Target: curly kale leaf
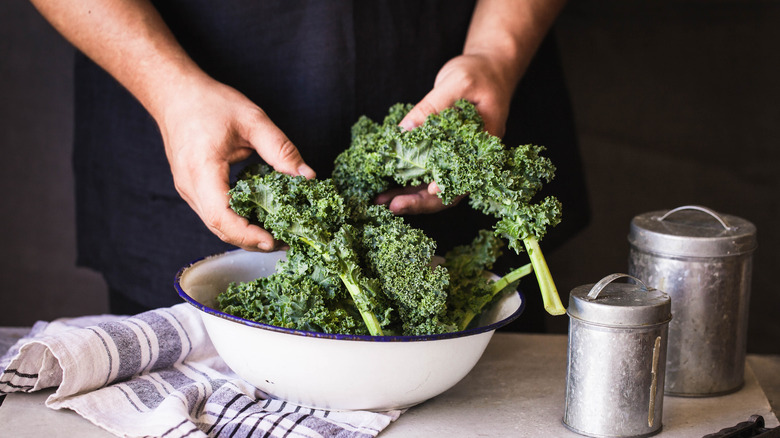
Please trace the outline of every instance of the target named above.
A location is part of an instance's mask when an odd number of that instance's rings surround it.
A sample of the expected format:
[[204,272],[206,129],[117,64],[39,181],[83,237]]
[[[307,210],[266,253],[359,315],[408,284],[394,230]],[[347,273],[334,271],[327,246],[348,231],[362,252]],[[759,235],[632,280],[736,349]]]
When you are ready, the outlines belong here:
[[[554,177],[555,168],[549,159],[542,157],[543,146],[523,145],[507,149],[500,139],[484,131],[483,122],[474,105],[462,99],[451,107],[428,117],[424,124],[410,131],[404,131],[396,125],[411,106],[398,104],[393,107],[381,126],[363,117],[354,130],[351,148],[342,153],[336,161],[334,180],[340,191],[348,196],[358,196],[360,200],[348,202],[366,202],[388,187],[391,181],[400,184],[417,184],[435,181],[441,190],[439,195],[444,203],[449,203],[461,196],[469,195],[469,204],[479,211],[496,217],[498,221],[494,228],[497,234],[507,239],[509,248],[519,253],[524,249],[528,252],[538,280],[547,311],[557,315],[565,312],[538,242],[544,235],[548,227],[557,225],[561,217],[561,204],[552,196],[538,203],[533,203],[533,199],[543,185]],[[358,191],[350,191],[350,187],[361,187]]]
[[347,149],[337,156],[332,177],[340,193],[346,198],[358,204],[368,204],[379,193],[389,188],[390,184],[389,176],[394,173],[394,163],[387,158],[392,155],[390,140],[402,132],[398,124],[407,112],[411,109],[411,105],[395,104],[390,110],[383,123],[379,124],[365,116],[361,116],[351,129],[351,147]]
[[336,158],[333,178],[339,191],[347,197],[356,197],[362,202],[368,202],[394,182],[402,185],[429,183],[434,180],[443,189],[442,198],[445,203],[451,202],[461,194],[467,193],[480,184],[478,178],[480,166],[493,166],[503,149],[501,142],[483,131],[483,123],[474,106],[466,101],[459,101],[453,106],[434,116],[430,116],[423,125],[407,132],[397,125],[412,105],[397,104],[390,108],[388,115],[381,125],[363,117],[353,126],[351,146]]
[[491,231],[485,230],[480,230],[476,238],[468,245],[457,246],[446,254],[444,263],[451,275],[452,285],[448,291],[447,312],[447,319],[459,330],[464,330],[470,325],[472,321],[494,302],[496,298],[502,296],[502,292],[516,290],[520,279],[532,271],[531,264],[525,265],[512,271],[501,278],[494,281],[486,276],[495,262],[501,255],[505,243]]
[[[250,283],[233,286],[220,297],[221,304],[226,312],[273,324],[317,331],[328,331],[339,327],[340,333],[353,333],[423,335],[453,331],[456,327],[446,319],[446,305],[449,274],[446,268],[432,266],[436,245],[423,231],[409,226],[402,217],[394,216],[386,206],[357,203],[347,206],[329,180],[312,180],[280,174],[261,165],[245,173],[231,191],[231,204],[237,212],[258,221],[278,238],[283,239],[290,245],[287,259],[279,264],[274,275]],[[352,329],[355,315],[362,315],[368,329]]]
[[233,283],[217,297],[219,306],[224,312],[247,319],[271,325],[300,330],[333,333],[369,334],[367,328],[340,279],[334,276],[320,265],[311,262],[308,257],[291,250],[287,255],[287,259],[279,262],[276,272],[269,276],[242,283]]
[[410,227],[402,218],[394,215],[384,206],[375,205],[366,208],[360,226],[362,230],[361,240],[364,251],[365,265],[373,277],[377,278],[381,289],[397,310],[402,325],[401,332],[408,335],[422,335],[449,332],[455,328],[444,321],[446,311],[447,289],[449,282],[449,273],[442,266],[434,267],[433,262],[436,246],[435,242],[421,230]]
[[[337,157],[332,180],[312,180],[280,174],[261,164],[245,173],[230,192],[232,209],[258,223],[290,246],[287,260],[279,264],[273,276],[234,286],[220,296],[220,304],[227,312],[279,326],[324,332],[423,335],[464,329],[504,289],[515,286],[519,277],[535,271],[549,313],[560,314],[563,308],[538,243],[548,227],[560,221],[560,203],[552,196],[534,204],[535,194],[554,177],[555,168],[549,160],[541,156],[542,147],[527,144],[507,149],[500,139],[485,132],[481,118],[473,105],[463,99],[441,113],[429,116],[423,125],[407,132],[397,125],[413,106],[400,103],[392,107],[381,124],[362,116],[352,128],[352,145]],[[449,252],[443,266],[434,266],[435,242],[384,207],[372,205],[374,197],[394,184],[413,185],[436,181],[443,202],[448,203],[466,194],[472,207],[498,219],[493,232],[482,230],[472,244]],[[494,283],[483,276],[506,246],[517,252],[526,249],[533,263],[514,270]]]
[[345,208],[343,201],[330,181],[308,180],[302,176],[293,177],[271,170],[268,166],[260,164],[246,170],[230,191],[230,207],[238,214],[263,225],[275,238],[292,245],[299,243],[307,243],[311,245],[322,245],[331,240],[333,235],[344,224]]
[[499,221],[495,228],[496,232],[508,239],[508,246],[517,252],[522,250],[520,246],[521,241],[530,237],[540,240],[544,235],[548,226],[555,226],[561,219],[561,206],[558,200],[553,197],[548,197],[538,204],[532,203],[533,198],[543,186],[554,178],[555,168],[550,160],[540,155],[544,150],[542,146],[528,145],[521,145],[506,151],[503,161],[491,170],[483,173],[484,177],[482,187],[470,193],[469,202],[472,207],[484,213],[495,216]]
[[492,215],[505,222],[500,228],[514,232],[503,236],[508,239],[510,248],[520,252],[519,242],[528,237],[542,238],[548,226],[555,226],[560,220],[560,204],[552,197],[534,206],[532,199],[545,184],[554,178],[555,168],[550,160],[542,156],[543,146],[523,145],[508,149],[499,138],[483,131],[483,122],[474,105],[462,99],[451,107],[428,117],[423,125],[406,132],[396,125],[412,105],[395,104],[381,125],[363,117],[354,127],[351,147],[337,156],[333,179],[340,193],[346,196],[357,196],[361,202],[367,202],[389,186],[391,181],[402,185],[436,182],[441,190],[440,195],[444,203],[450,203],[457,197],[468,194],[470,205],[483,213]]
[[292,251],[299,252],[340,278],[372,335],[383,335],[381,316],[388,314],[387,306],[382,302],[379,293],[370,287],[376,282],[364,277],[357,253],[355,231],[345,220],[347,216],[343,200],[330,180],[307,179],[302,176],[291,176],[270,170],[267,166],[261,165],[245,173],[230,192],[231,198],[230,205],[239,214],[257,221],[276,238],[286,242]]

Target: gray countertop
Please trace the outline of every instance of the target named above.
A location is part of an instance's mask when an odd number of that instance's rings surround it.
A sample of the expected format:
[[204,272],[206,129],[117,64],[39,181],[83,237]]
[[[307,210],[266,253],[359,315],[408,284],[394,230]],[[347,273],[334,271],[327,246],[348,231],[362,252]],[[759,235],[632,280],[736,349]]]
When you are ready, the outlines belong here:
[[[563,335],[541,335],[496,333],[481,360],[467,377],[444,394],[410,409],[380,434],[380,438],[395,437],[473,437],[487,434],[492,437],[536,437],[545,435],[559,437],[580,437],[564,427],[562,421],[565,392],[567,338]],[[664,397],[661,437],[700,437],[747,420],[753,414],[763,415],[767,427],[778,427],[777,411],[780,392],[780,356],[748,355],[744,387],[737,392],[719,397],[696,398]],[[70,411],[55,411],[44,407],[45,400],[52,390],[29,394],[9,394],[0,408],[0,422],[5,430],[13,430],[16,437],[107,437],[111,435]],[[0,340],[5,335],[5,347],[15,335],[7,329],[0,329]]]

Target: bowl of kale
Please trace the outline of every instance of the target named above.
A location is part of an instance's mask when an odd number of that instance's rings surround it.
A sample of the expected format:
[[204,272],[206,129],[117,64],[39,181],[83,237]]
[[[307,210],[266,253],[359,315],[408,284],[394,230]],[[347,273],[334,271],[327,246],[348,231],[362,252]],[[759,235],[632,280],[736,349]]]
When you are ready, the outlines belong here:
[[[300,309],[297,298],[278,300],[263,293],[235,292],[256,300],[251,307],[279,319],[273,325],[234,315],[231,308],[220,310],[220,291],[243,288],[242,281],[254,290],[258,285],[258,278],[270,278],[276,275],[276,264],[287,261],[285,252],[263,253],[236,250],[203,259],[184,269],[177,281],[183,298],[201,310],[204,325],[217,351],[225,362],[236,374],[271,397],[308,407],[336,410],[385,410],[405,408],[439,395],[460,381],[476,364],[496,329],[519,316],[525,306],[518,292],[505,294],[468,329],[449,332],[443,326],[436,334],[424,335],[386,334],[382,335],[327,333],[317,326],[356,329],[356,333],[366,333],[359,312],[344,303],[350,299],[336,293],[333,301],[311,297],[312,291],[297,291],[307,296],[304,309]],[[233,302],[235,295],[230,291],[227,300]],[[289,328],[300,324],[308,329]],[[312,300],[320,303],[310,307]]]
[[[262,163],[246,169],[229,192],[231,208],[287,244],[288,250],[268,253],[235,250],[198,260],[178,271],[174,285],[183,299],[201,310],[204,325],[218,353],[237,375],[272,397],[309,407],[342,410],[382,410],[407,408],[436,396],[455,385],[475,366],[495,331],[520,316],[524,308],[523,296],[516,290],[519,279],[534,272],[548,313],[559,315],[565,313],[538,242],[548,227],[560,221],[560,205],[553,196],[534,203],[533,198],[544,182],[553,178],[554,165],[540,154],[544,148],[528,144],[507,149],[500,140],[484,131],[482,121],[471,102],[460,101],[408,132],[397,125],[412,105],[395,104],[381,124],[363,117],[352,127],[352,145],[337,157],[331,178],[311,179],[279,173]],[[469,245],[459,246],[439,257],[433,240],[382,205],[373,204],[374,197],[394,184],[422,184],[436,181],[445,204],[467,193],[470,206],[497,218],[493,230],[480,230]],[[495,261],[507,249],[528,252],[530,261],[500,277],[490,272]]]

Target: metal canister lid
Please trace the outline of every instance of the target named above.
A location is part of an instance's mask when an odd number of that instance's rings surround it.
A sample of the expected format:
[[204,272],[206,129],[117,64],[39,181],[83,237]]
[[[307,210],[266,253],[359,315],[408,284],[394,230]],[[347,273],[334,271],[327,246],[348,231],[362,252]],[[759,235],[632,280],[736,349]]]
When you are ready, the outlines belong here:
[[638,215],[632,219],[628,239],[630,244],[641,251],[673,257],[720,257],[751,253],[757,247],[756,228],[750,221],[731,215],[721,214],[702,206],[683,206],[667,211],[656,211]]
[[[595,324],[607,326],[644,326],[668,322],[671,318],[671,299],[665,292],[648,287],[640,280],[630,275],[617,273],[605,277],[596,284],[580,286],[573,289],[570,294],[568,313],[571,317],[577,318]],[[612,283],[616,280],[623,277],[633,279],[636,283]]]

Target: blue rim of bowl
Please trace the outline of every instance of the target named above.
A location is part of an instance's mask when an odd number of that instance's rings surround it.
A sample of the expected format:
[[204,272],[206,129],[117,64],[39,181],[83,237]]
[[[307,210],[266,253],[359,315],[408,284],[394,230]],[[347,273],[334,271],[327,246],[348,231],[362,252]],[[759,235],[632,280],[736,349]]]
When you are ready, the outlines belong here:
[[396,335],[382,336],[339,334],[307,331],[287,328],[261,323],[232,315],[202,304],[185,292],[181,286],[180,280],[186,271],[201,261],[232,252],[228,251],[221,254],[200,258],[181,268],[177,273],[174,280],[174,286],[181,298],[194,307],[205,313],[244,325],[270,331],[298,336],[339,340],[382,342],[408,342],[427,341],[458,338],[494,331],[508,324],[518,318],[525,308],[526,303],[522,291],[514,291],[520,298],[520,306],[509,316],[499,321],[487,325],[456,332],[426,335],[410,336]]

